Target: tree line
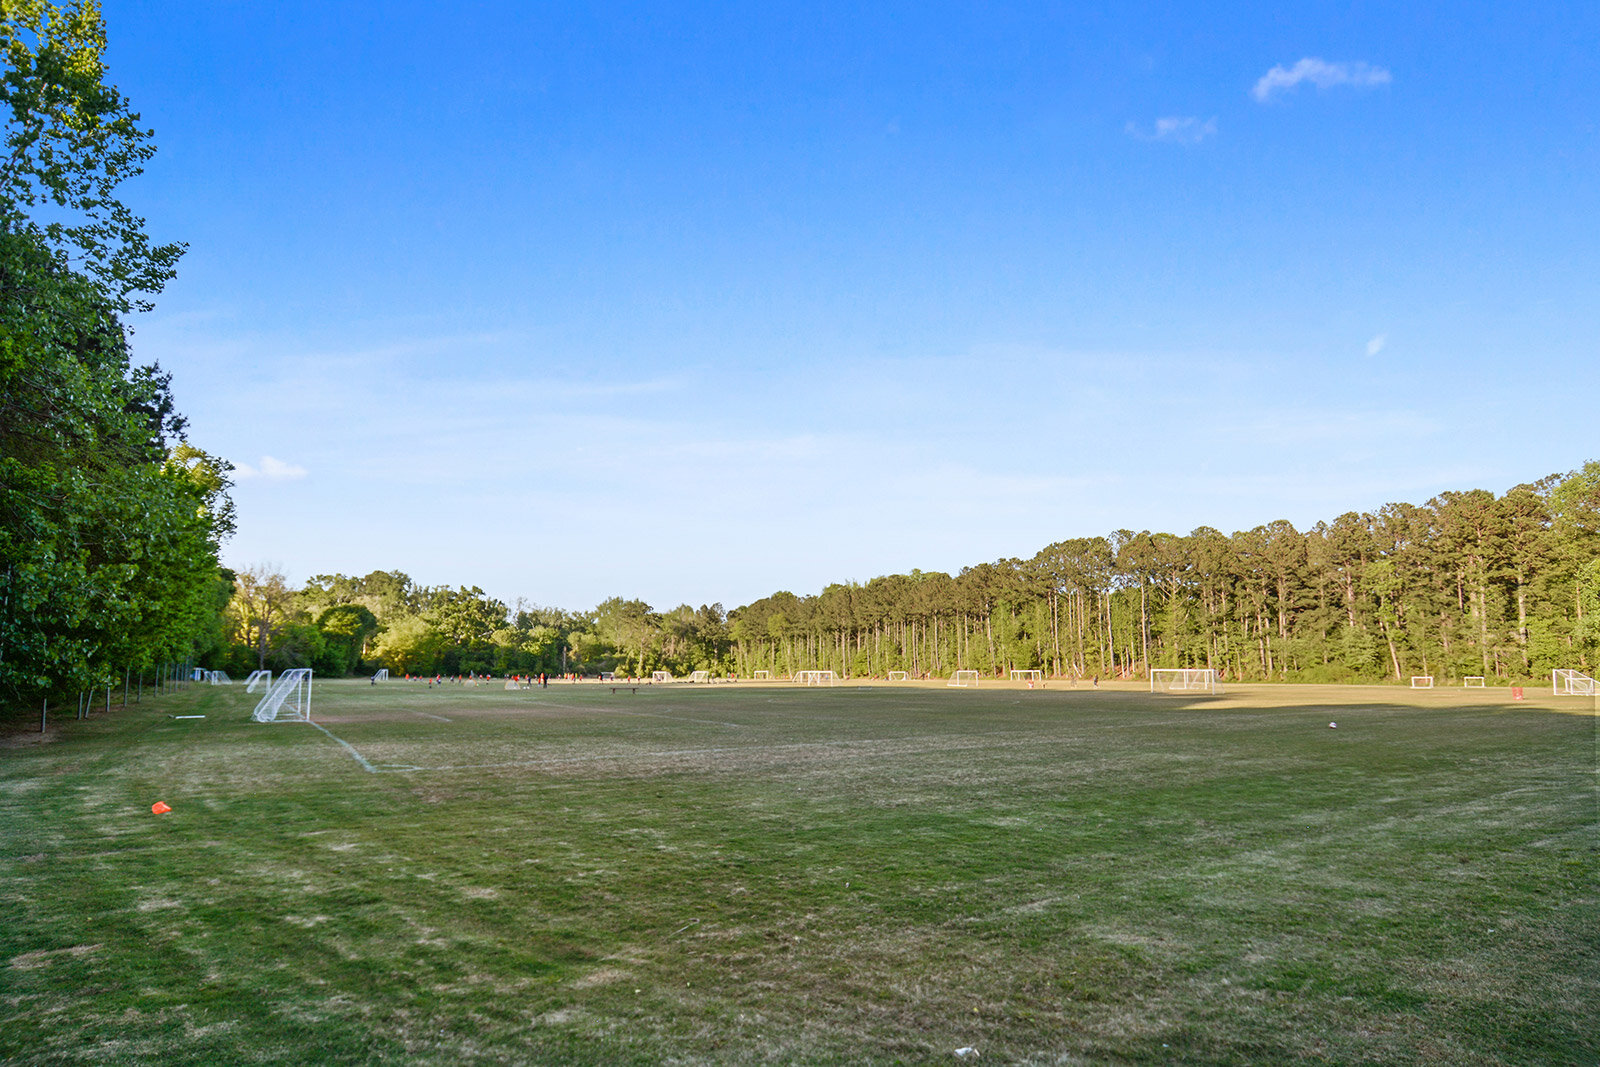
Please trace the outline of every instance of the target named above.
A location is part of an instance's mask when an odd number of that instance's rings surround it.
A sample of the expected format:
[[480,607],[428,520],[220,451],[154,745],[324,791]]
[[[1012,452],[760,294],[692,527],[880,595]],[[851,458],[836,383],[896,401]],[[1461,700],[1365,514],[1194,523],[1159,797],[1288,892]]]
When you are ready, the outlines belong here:
[[95,5],[18,2],[0,5],[0,113],[6,147],[0,159],[0,706],[33,706],[136,675],[168,674],[165,665],[193,659],[222,644],[221,614],[232,585],[218,564],[218,545],[233,529],[228,464],[191,444],[160,366],[136,366],[129,356],[126,314],[150,308],[150,299],[173,276],[183,245],[154,243],[118,194],[119,183],[139,173],[155,149],[124,96],[105,82],[104,29]]
[[1032,557],[977,564],[954,574],[920,571],[828,586],[815,596],[778,592],[726,613],[720,604],[657,611],[642,601],[613,598],[586,612],[505,604],[477,588],[421,587],[401,572],[317,576],[295,591],[278,574],[241,574],[227,614],[234,668],[308,665],[332,674],[376,668],[411,674],[692,671],[786,675],[800,669],[832,669],[844,676],[881,676],[892,670],[937,677],[961,668],[1002,675],[1013,668],[1036,668],[1056,677],[1140,678],[1155,667],[1207,667],[1235,680],[1373,681],[1423,675],[1530,680],[1563,666],[1592,673],[1600,656],[1600,461],[1580,469],[1496,494],[1484,490],[1448,491],[1421,505],[1394,503],[1372,513],[1348,513],[1303,531],[1282,520],[1229,535],[1205,526],[1186,535],[1124,530],[1049,544]]

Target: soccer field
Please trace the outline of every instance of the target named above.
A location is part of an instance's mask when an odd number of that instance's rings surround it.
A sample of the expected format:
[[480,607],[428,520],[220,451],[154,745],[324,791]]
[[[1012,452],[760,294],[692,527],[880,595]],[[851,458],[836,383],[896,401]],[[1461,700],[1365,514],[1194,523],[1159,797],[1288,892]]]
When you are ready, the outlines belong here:
[[1595,1063],[1600,1056],[1600,918],[1594,701],[1537,695],[1514,705],[1505,691],[1249,685],[1216,697],[1153,696],[1132,688],[645,686],[635,695],[589,684],[536,690],[316,681],[311,724],[251,724],[244,687],[195,687],[0,749],[0,1056],[10,1062],[958,1063],[957,1048],[997,1063]]

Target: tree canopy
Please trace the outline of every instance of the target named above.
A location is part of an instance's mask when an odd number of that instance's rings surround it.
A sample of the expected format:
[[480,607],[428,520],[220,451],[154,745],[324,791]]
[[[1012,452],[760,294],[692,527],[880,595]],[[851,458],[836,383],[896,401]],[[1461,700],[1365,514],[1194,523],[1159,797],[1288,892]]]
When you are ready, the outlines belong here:
[[170,277],[179,248],[151,246],[139,220],[116,198],[116,188],[153,150],[120,94],[103,82],[104,33],[96,6],[5,1],[0,4],[0,80],[7,153],[0,165],[0,698],[10,701],[104,682],[125,670],[193,656],[222,637],[217,614],[229,581],[216,562],[219,543],[232,532],[229,464],[184,441],[185,426],[160,367],[132,365],[121,315]]

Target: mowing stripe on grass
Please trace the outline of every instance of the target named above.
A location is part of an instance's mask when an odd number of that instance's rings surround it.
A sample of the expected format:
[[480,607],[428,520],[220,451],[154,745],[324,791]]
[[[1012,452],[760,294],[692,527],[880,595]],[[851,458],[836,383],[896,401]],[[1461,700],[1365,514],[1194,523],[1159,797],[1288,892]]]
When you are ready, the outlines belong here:
[[954,740],[962,740],[968,743],[929,743],[923,738],[888,738],[819,742],[801,742],[767,745],[721,746],[596,755],[549,757],[536,759],[474,764],[458,764],[404,768],[410,770],[455,771],[570,764],[611,763],[690,756],[738,755],[790,751],[835,751],[855,749],[866,755],[909,755],[946,751],[976,751],[1020,747],[1035,748],[1051,744],[1082,747],[1083,741],[1078,738],[1043,739],[1036,737],[1010,741],[993,741],[984,736],[949,735]]

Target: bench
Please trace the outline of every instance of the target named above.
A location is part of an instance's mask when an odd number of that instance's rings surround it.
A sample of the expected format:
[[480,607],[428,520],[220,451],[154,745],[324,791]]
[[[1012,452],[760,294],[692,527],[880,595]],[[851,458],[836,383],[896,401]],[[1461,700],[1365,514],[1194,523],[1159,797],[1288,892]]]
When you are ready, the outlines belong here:
[[625,689],[636,695],[638,686],[633,686],[621,685],[619,686],[611,686],[611,692],[615,695],[620,690]]

